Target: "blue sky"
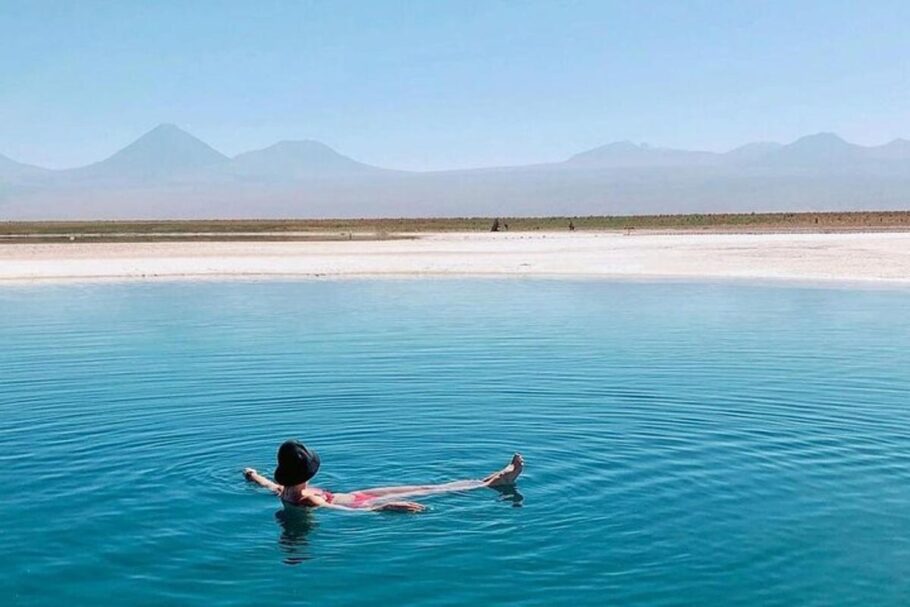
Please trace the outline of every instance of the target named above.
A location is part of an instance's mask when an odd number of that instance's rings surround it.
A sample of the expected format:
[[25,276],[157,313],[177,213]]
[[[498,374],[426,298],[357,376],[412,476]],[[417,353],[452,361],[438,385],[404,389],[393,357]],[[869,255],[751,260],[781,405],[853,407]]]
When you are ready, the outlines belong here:
[[286,139],[316,138],[357,159],[394,168],[439,169],[552,161],[603,143],[627,139],[663,146],[721,150],[752,140],[788,140],[817,131],[834,131],[858,143],[873,144],[910,135],[910,3],[903,1],[691,2],[504,2],[492,0],[473,2],[227,2],[137,2],[2,0],[0,7],[0,153],[22,161],[59,168],[100,160],[162,121],[176,123],[229,155]]

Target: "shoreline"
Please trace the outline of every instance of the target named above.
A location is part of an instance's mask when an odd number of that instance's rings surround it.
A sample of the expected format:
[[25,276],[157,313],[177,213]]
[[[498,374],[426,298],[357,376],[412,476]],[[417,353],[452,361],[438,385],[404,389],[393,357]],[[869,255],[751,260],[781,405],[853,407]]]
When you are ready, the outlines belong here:
[[0,244],[0,286],[25,283],[172,280],[376,278],[514,277],[665,281],[745,280],[752,282],[793,282],[882,286],[910,286],[910,232],[720,233],[637,233],[630,236],[610,231],[577,232],[444,232],[416,234],[412,239],[333,241],[202,241],[115,243],[86,242]]

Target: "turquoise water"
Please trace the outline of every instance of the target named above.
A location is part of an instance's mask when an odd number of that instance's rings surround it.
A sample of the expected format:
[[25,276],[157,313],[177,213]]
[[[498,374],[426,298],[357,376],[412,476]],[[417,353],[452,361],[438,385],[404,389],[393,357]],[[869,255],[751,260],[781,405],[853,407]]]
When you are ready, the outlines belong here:
[[[7,287],[0,290],[0,455],[4,491],[0,506],[0,600],[5,605],[259,605],[263,604],[462,605],[903,605],[910,592],[910,292],[703,284],[645,284],[572,281],[430,280],[116,284]],[[515,492],[478,491],[428,498],[429,512],[419,515],[283,512],[275,499],[243,482],[240,471],[245,465],[271,471],[276,445],[289,436],[304,439],[323,455],[319,484],[335,490],[481,476],[504,464],[516,449],[524,454],[528,467]]]

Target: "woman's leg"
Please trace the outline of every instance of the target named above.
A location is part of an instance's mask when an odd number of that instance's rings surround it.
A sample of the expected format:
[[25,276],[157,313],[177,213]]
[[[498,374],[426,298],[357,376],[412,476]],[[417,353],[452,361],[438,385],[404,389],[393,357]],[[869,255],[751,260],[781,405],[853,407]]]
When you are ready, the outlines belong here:
[[370,488],[357,491],[353,493],[368,493],[378,497],[391,496],[438,493],[450,491],[457,491],[486,486],[482,480],[462,480],[447,483],[431,485],[413,485],[382,487]]
[[458,491],[464,491],[484,487],[488,487],[511,484],[516,480],[523,470],[523,460],[521,454],[515,454],[509,465],[499,471],[488,476],[481,480],[463,480],[440,484],[430,485],[415,485],[380,487],[360,490],[353,493],[367,493],[377,497],[384,497],[391,496],[402,497],[407,496],[411,497]]

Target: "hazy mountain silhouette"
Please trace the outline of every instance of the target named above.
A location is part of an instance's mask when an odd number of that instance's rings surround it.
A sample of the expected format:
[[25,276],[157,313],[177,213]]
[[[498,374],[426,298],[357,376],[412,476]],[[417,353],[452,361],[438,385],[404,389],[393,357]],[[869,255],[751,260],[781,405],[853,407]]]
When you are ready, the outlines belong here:
[[8,157],[0,154],[0,179],[7,179],[11,180],[23,178],[31,178],[41,176],[50,172],[49,170],[15,161]]
[[228,158],[201,140],[172,124],[161,124],[145,134],[135,141],[106,159],[88,166],[66,171],[68,177],[99,179],[115,181],[121,181],[134,179],[147,180],[159,179],[189,173],[196,170],[228,162]]
[[884,145],[870,148],[870,156],[877,158],[889,160],[910,160],[910,141],[898,138]]
[[845,163],[855,162],[864,158],[867,148],[849,143],[833,133],[820,133],[803,137],[774,151],[760,160],[795,167],[808,167],[817,168],[838,167]]
[[737,147],[723,155],[726,160],[737,163],[745,163],[756,162],[766,158],[775,153],[784,146],[776,142],[753,142]]
[[321,142],[310,140],[301,141],[283,141],[263,149],[240,154],[233,158],[226,168],[229,173],[236,176],[284,180],[291,180],[303,178],[322,178],[328,176],[335,177],[345,175],[368,174],[385,170],[358,162],[337,152]]
[[627,141],[621,141],[601,146],[575,155],[568,159],[565,164],[573,166],[596,167],[646,167],[669,166],[697,166],[715,163],[719,155],[709,152],[692,151],[653,147],[643,144],[637,144]]
[[287,141],[229,158],[175,125],[160,125],[103,161],[84,167],[59,171],[31,167],[0,156],[0,219],[33,218],[349,217],[355,216],[571,215],[604,214],[894,209],[910,209],[910,141],[897,139],[881,146],[858,146],[830,133],[812,134],[785,145],[771,142],[750,143],[725,153],[669,149],[621,141],[582,152],[562,162],[486,169],[425,172],[394,171],[360,163],[317,141]]

